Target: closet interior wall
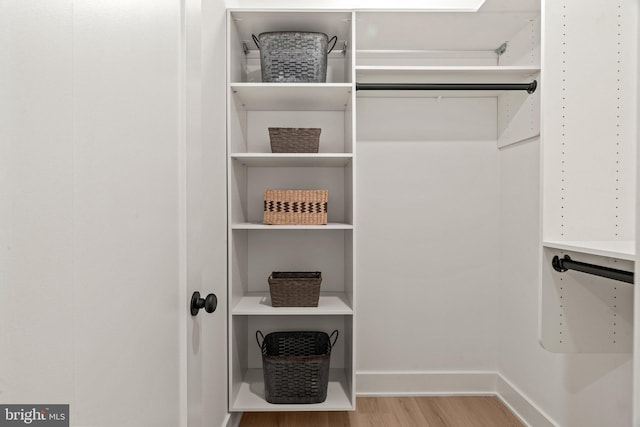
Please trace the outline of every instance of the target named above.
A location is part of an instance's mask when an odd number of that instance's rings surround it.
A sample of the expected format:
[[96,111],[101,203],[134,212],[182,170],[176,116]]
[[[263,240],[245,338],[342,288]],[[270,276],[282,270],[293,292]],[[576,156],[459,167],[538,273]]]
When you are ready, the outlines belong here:
[[[500,350],[500,300],[496,297],[500,290],[500,147],[535,138],[539,131],[539,94],[498,91],[413,91],[369,92],[357,92],[358,200],[359,211],[358,276],[366,291],[359,293],[358,356],[358,390],[364,393],[444,393],[487,392],[492,389]],[[356,82],[487,83],[529,82],[539,77],[540,51],[539,11],[498,13],[357,13]],[[494,51],[506,41],[508,46],[503,56]],[[379,317],[380,309],[390,315]],[[457,34],[450,31],[454,21]]]
[[[348,41],[346,55],[330,53],[327,83],[316,92],[296,87],[293,99],[289,88],[279,88],[277,94],[260,82],[259,61],[253,45],[246,54],[239,48],[251,32],[260,33],[268,13],[291,14],[287,11],[232,11],[230,23],[229,93],[230,315],[230,410],[272,410],[257,399],[259,358],[252,335],[256,328],[279,329],[299,321],[302,326],[341,330],[341,348],[331,364],[343,377],[330,383],[329,395],[339,392],[329,409],[350,409],[356,395],[472,393],[497,393],[535,425],[629,425],[631,403],[629,354],[555,354],[540,347],[540,283],[544,261],[542,227],[549,210],[542,197],[548,190],[549,175],[540,166],[550,151],[543,147],[545,119],[561,116],[556,92],[545,88],[546,81],[561,79],[558,70],[541,74],[549,45],[562,42],[549,26],[548,16],[560,13],[536,2],[487,1],[478,13],[415,13],[384,11],[311,11],[299,22],[325,25],[324,32]],[[311,236],[322,249],[328,289],[344,295],[339,313],[317,312],[310,316],[279,316],[243,305],[253,294],[265,292],[263,280],[271,265],[301,259],[312,247],[304,244]],[[265,185],[288,185],[293,180],[308,186],[319,182],[330,187],[331,203],[330,220],[343,228],[279,232],[255,227],[260,218],[259,195]],[[285,126],[320,124],[325,139],[321,141],[321,161],[302,164],[270,158],[265,127],[273,121]],[[537,79],[541,85],[534,94],[501,91],[355,92],[355,83],[527,83]],[[269,252],[276,241],[289,247],[283,253]],[[272,105],[274,99],[299,100],[300,104]],[[315,105],[313,100],[326,95],[328,104]],[[586,88],[580,104],[592,101]],[[584,54],[585,44],[575,44],[574,49]],[[506,41],[506,52],[496,53]]]

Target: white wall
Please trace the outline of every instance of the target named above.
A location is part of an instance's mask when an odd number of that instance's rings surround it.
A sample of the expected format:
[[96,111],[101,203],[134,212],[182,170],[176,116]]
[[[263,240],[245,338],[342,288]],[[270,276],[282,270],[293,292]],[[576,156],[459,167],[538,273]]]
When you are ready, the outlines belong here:
[[73,156],[72,15],[71,0],[57,0],[46,2],[3,2],[0,6],[0,279],[0,401],[4,403],[20,401],[67,402],[73,398],[73,280],[74,232],[72,211],[73,199]]
[[[391,377],[403,374],[493,372],[497,369],[496,328],[498,279],[497,274],[499,194],[495,120],[496,98],[457,99],[453,98],[359,98],[357,108],[357,228],[357,260],[358,282],[357,313],[357,366],[359,378],[381,376],[378,392],[388,392]],[[370,385],[358,384],[359,391],[376,392]]]
[[539,139],[500,149],[500,187],[501,191],[500,216],[500,286],[497,294],[500,302],[498,368],[501,375],[558,425],[569,427],[631,426],[631,389],[632,367],[630,354],[554,354],[543,349],[538,343],[540,258],[541,254],[539,223],[540,219],[540,192]]
[[0,402],[5,403],[70,403],[72,425],[151,425],[173,427],[179,424],[179,371],[178,314],[185,311],[178,297],[178,85],[179,1],[104,2],[84,0],[4,1],[0,5],[0,145],[1,149],[0,260]]

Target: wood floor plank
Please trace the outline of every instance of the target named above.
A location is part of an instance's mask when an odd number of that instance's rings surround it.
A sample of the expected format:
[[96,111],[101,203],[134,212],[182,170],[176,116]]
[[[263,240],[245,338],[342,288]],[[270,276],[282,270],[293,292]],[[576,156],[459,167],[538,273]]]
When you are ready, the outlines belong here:
[[517,417],[495,396],[439,396],[437,397],[357,397],[356,411],[342,412],[268,412],[244,413],[239,427],[415,427],[524,427]]

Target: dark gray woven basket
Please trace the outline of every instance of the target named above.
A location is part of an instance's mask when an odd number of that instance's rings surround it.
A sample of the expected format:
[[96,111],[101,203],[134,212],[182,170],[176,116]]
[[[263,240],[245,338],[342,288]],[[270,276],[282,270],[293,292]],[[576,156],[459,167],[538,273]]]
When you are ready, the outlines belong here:
[[269,403],[280,404],[303,404],[320,403],[326,401],[329,376],[329,368],[331,351],[338,337],[338,331],[334,330],[330,336],[324,332],[312,331],[274,332],[264,336],[261,331],[256,331],[256,339],[261,350],[262,356],[265,387],[265,398]]
[[273,272],[268,279],[272,307],[317,307],[319,300],[320,290],[322,279],[321,272]]
[[296,128],[268,127],[270,139],[271,149],[273,153],[317,153],[319,149],[319,139],[322,128]]
[[329,42],[328,37],[325,33],[292,31],[263,32],[257,37],[253,36],[254,41],[260,50],[261,69],[263,82],[294,82],[321,83],[326,82],[328,46]]

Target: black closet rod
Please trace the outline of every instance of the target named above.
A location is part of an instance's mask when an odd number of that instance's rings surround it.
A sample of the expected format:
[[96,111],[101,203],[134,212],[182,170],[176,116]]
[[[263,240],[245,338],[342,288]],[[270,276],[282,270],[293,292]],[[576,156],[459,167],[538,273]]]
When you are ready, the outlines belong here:
[[525,90],[530,94],[535,93],[537,86],[537,81],[535,80],[530,83],[356,83],[356,91],[361,90]]
[[559,272],[564,272],[568,270],[573,270],[585,273],[633,284],[634,282],[634,273],[626,271],[582,262],[574,261],[566,254],[562,259],[555,255],[552,261],[553,269]]

